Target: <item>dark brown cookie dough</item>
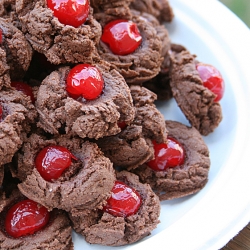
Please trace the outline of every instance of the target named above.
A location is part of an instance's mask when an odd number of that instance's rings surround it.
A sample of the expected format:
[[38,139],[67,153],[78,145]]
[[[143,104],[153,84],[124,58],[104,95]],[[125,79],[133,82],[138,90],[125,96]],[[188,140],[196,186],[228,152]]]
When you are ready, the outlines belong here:
[[161,23],[164,22],[170,22],[173,20],[174,16],[173,10],[168,0],[135,0],[131,3],[130,7],[141,12],[145,12],[150,14],[156,17]]
[[52,72],[42,83],[38,92],[36,106],[39,113],[39,121],[38,126],[42,128],[46,131],[52,134],[58,134],[60,129],[65,127],[66,133],[72,132],[83,138],[87,137],[97,139],[102,137],[116,134],[120,132],[117,122],[120,120],[130,124],[134,118],[135,113],[129,88],[121,75],[116,70],[112,70],[104,65],[99,64],[94,66],[96,66],[102,74],[105,86],[102,95],[94,100],[81,102],[69,97],[65,89],[66,85],[65,80],[70,69],[69,67],[65,67],[61,68],[57,71]]
[[186,196],[197,192],[203,188],[207,182],[210,165],[209,152],[208,148],[199,132],[195,128],[186,126],[178,122],[172,121],[166,121],[166,126],[169,132],[168,136],[177,140],[184,147],[185,155],[185,162],[181,165],[173,168],[169,168],[165,171],[154,171],[145,164],[134,170],[134,173],[138,175],[140,179],[143,183],[148,183],[160,198],[160,200],[168,200]]
[[138,177],[130,172],[123,171],[118,173],[117,174],[117,179],[138,191],[142,199],[142,204],[137,213],[126,218],[120,217],[116,217],[108,213],[95,210],[87,210],[80,216],[70,216],[73,223],[73,227],[75,231],[81,234],[85,237],[86,241],[92,244],[98,244],[112,246],[119,246],[133,243],[151,234],[151,231],[156,228],[159,222],[160,208],[160,203],[158,197],[153,192],[149,185],[140,183]]
[[10,88],[11,82],[11,80],[9,74],[9,70],[10,68],[8,64],[7,63],[6,56],[6,52],[5,50],[1,48],[1,45],[0,47],[0,90],[4,87]]
[[154,154],[152,140],[154,140],[160,143],[166,141],[167,136],[167,132],[163,115],[158,111],[154,103],[156,99],[156,95],[150,91],[140,86],[131,86],[130,89],[136,111],[135,119],[132,123],[124,128],[119,134],[112,136],[102,138],[97,141],[97,143],[107,157],[113,162],[115,166],[128,169],[133,169],[152,159]]
[[98,47],[98,51],[102,59],[109,62],[125,79],[128,84],[140,84],[152,78],[157,75],[160,71],[161,65],[163,60],[162,53],[162,37],[158,35],[158,31],[151,22],[151,17],[149,21],[147,18],[150,15],[141,16],[139,12],[132,10],[132,21],[136,23],[142,37],[142,42],[140,46],[132,53],[127,55],[117,55],[113,54],[107,45],[101,41],[100,42]]
[[[16,177],[20,178],[23,181],[18,186],[21,192],[27,197],[45,206],[50,210],[57,208],[73,212],[79,208],[81,209],[86,208],[95,209],[102,206],[103,203],[109,196],[115,180],[115,175],[112,164],[109,159],[105,157],[95,143],[85,142],[79,138],[74,138],[67,136],[60,136],[56,138],[48,140],[43,137],[36,134],[32,134],[23,145],[18,156],[18,168],[15,173]],[[44,147],[49,145],[59,145],[67,148],[78,160],[73,160],[71,165],[63,174],[59,179],[51,181],[45,181],[34,166],[34,161],[36,156]]]
[[153,158],[154,154],[153,145],[150,139],[143,137],[142,126],[133,125],[129,125],[117,135],[106,137],[100,139],[96,142],[101,149],[104,153],[106,157],[108,157],[115,166],[120,168],[133,169]]
[[173,97],[172,92],[170,85],[170,80],[171,60],[171,55],[174,53],[179,53],[187,49],[181,45],[172,43],[170,39],[166,39],[166,36],[163,34],[166,32],[163,28],[162,30],[162,37],[164,38],[163,43],[165,40],[165,44],[163,47],[165,48],[163,53],[164,59],[161,66],[161,70],[158,75],[150,80],[143,83],[143,86],[147,88],[156,94],[157,94],[157,100],[162,100],[167,101]]
[[113,20],[118,19],[127,19],[125,20],[131,19],[132,15],[129,7],[130,3],[134,0],[90,0],[91,6],[93,7],[94,11],[94,16],[98,22],[100,22],[102,26]]
[[32,49],[30,45],[20,30],[18,29],[12,24],[8,22],[4,19],[0,17],[0,29],[2,33],[2,41],[0,45],[2,49],[6,51],[6,61],[10,68],[9,69],[9,73],[12,81],[13,80],[20,80],[28,69],[32,58]]
[[154,93],[147,89],[143,87],[137,86],[130,86],[131,93],[136,110],[135,118],[132,123],[139,126],[142,126],[143,132],[144,137],[154,140],[159,143],[166,141],[167,131],[165,124],[164,117],[156,107],[154,103],[158,97]]
[[45,0],[16,0],[16,10],[22,26],[22,30],[28,40],[34,49],[39,52],[44,54],[48,59],[48,60],[54,64],[68,63],[91,62],[98,57],[95,46],[99,41],[101,34],[101,26],[93,17],[91,8],[89,15],[85,23],[76,28],[72,26],[61,24],[53,15],[53,11],[48,8]]
[[37,113],[34,106],[31,102],[30,98],[18,91],[11,89],[7,91],[0,91],[0,104],[3,110],[3,117],[0,123],[0,160],[1,164],[5,164],[11,162],[13,156],[20,147],[26,134],[30,131],[30,125],[35,122],[36,116],[37,118]]
[[12,24],[19,29],[21,29],[21,25],[18,19],[16,12],[15,3],[17,1],[13,0],[0,0],[0,17],[6,19],[6,21],[7,21]]
[[205,87],[203,85],[202,81],[196,68],[196,64],[197,62],[194,55],[191,55],[188,50],[184,50],[179,53],[173,53],[172,58],[172,65],[170,75],[171,79],[170,84],[173,95],[178,105],[192,126],[193,126],[203,135],[207,135],[212,132],[217,128],[222,119],[222,110],[220,105],[218,102],[214,102],[215,94]]
[[36,249],[65,250],[73,250],[73,245],[71,233],[72,229],[70,225],[70,222],[65,212],[57,210],[53,210],[50,214],[50,219],[48,224],[44,228],[32,235],[22,237],[18,238],[14,238],[10,236],[5,232],[4,227],[4,220],[7,209],[16,203],[26,198],[17,190],[14,190],[10,197],[6,198],[5,205],[0,215],[0,223],[1,227],[0,234],[0,249],[9,250],[32,250]]

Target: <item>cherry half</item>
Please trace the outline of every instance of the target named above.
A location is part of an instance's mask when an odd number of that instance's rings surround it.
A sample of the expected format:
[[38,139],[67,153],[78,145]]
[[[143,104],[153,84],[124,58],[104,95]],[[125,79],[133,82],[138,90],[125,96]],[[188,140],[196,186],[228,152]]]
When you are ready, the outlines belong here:
[[203,85],[211,91],[216,95],[216,97],[214,101],[217,102],[221,100],[224,94],[225,87],[223,78],[219,71],[213,66],[208,64],[200,63],[199,62],[196,66],[196,68],[199,74],[202,81],[203,81]]
[[77,98],[82,97],[87,100],[91,100],[95,99],[100,96],[103,90],[104,86],[104,81],[100,72],[96,67],[88,64],[79,64],[72,68],[69,73],[66,80],[66,90],[71,97],[75,99],[79,99]]
[[71,162],[72,164],[72,159],[77,160],[77,159],[67,148],[57,145],[52,145],[44,148],[38,153],[35,159],[35,165],[37,169],[40,174],[46,181],[50,181],[58,179],[62,174],[64,170],[71,166]]
[[108,213],[114,216],[121,217],[126,217],[135,214],[139,209],[141,205],[142,201],[142,200],[138,192],[124,183],[120,181],[115,181],[114,187],[112,189],[112,193],[111,197],[107,200],[107,202],[106,206],[104,206],[103,210]]
[[154,149],[154,154],[155,158],[147,163],[148,166],[155,171],[163,171],[170,167],[175,167],[183,164],[185,159],[185,153],[182,145],[176,140],[172,138],[167,138],[167,143],[163,143],[157,144],[157,143],[153,141]]
[[12,206],[8,211],[5,220],[5,229],[7,233],[11,236],[15,238],[18,238],[24,236],[31,235],[40,230],[47,225],[47,224],[49,220],[49,213],[47,209],[43,206],[39,204],[34,201],[27,199],[19,202]]
[[120,19],[119,20],[115,20],[110,22],[104,27],[103,32],[101,38],[102,42],[106,43],[109,47],[112,52],[117,55],[127,55],[133,53],[140,45],[142,40],[142,36],[141,36],[137,26],[134,22],[126,20]]
[[24,82],[20,82],[15,81],[11,82],[11,86],[15,88],[17,90],[30,97],[33,104],[34,102],[35,104],[35,99],[32,88],[31,86]]
[[90,8],[89,0],[47,0],[47,6],[54,12],[54,16],[57,17],[60,22],[65,25],[69,25],[74,27],[76,28],[82,25],[86,20],[89,14]]

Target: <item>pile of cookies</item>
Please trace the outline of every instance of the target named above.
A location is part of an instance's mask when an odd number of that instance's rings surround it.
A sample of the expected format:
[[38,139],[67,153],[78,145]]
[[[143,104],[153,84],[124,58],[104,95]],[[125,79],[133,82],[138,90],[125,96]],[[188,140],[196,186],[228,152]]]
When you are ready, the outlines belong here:
[[[174,199],[196,193],[206,185],[210,166],[209,151],[202,137],[212,133],[223,119],[219,101],[223,94],[224,84],[219,71],[212,66],[200,62],[182,45],[172,43],[164,23],[173,21],[174,13],[168,0],[92,0],[88,1],[58,0],[0,0],[0,193],[0,249],[74,249],[71,235],[72,229],[82,235],[88,243],[112,246],[119,246],[134,243],[149,235],[159,224],[160,201]],[[174,98],[191,126],[165,119],[155,105],[157,99],[167,101]]]

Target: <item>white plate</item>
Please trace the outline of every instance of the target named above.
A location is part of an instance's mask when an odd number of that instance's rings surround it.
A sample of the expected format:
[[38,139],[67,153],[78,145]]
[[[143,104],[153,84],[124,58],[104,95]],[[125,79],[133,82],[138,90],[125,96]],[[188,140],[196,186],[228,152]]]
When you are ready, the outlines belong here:
[[[186,46],[192,53],[197,55],[200,61],[212,64],[218,68],[224,77],[226,85],[225,95],[221,103],[223,111],[223,121],[214,133],[204,138],[210,150],[211,166],[208,183],[203,190],[195,195],[180,199],[162,202],[162,209],[160,218],[161,222],[152,235],[137,243],[122,247],[104,247],[97,245],[88,245],[80,235],[72,234],[76,250],[101,250],[114,249],[118,250],[125,249],[131,250],[150,249],[190,250],[199,249],[220,249],[250,221],[250,166],[249,162],[250,148],[250,73],[250,31],[240,20],[220,3],[215,0],[169,0],[174,9],[175,17],[174,22],[167,26],[172,41]],[[173,101],[158,104],[159,109],[163,112],[165,118],[175,120],[188,124],[185,118]]]

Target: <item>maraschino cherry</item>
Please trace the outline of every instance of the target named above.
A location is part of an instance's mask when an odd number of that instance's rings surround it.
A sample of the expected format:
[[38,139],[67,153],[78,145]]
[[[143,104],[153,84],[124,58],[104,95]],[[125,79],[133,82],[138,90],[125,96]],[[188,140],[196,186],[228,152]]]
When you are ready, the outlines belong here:
[[114,186],[112,189],[112,194],[111,196],[107,201],[106,207],[105,205],[103,209],[106,212],[118,217],[126,217],[135,214],[139,209],[141,205],[142,201],[142,200],[138,192],[124,183],[120,181],[116,181]]
[[118,124],[117,124],[120,129],[123,130],[127,127],[127,123],[126,125],[125,121],[119,121]]
[[104,81],[100,72],[96,67],[88,64],[79,64],[72,68],[69,73],[66,80],[66,90],[71,97],[77,99],[81,97],[85,98],[87,100],[91,100],[95,99],[100,96],[103,90],[104,86]]
[[7,233],[11,236],[15,238],[18,238],[24,236],[31,235],[40,230],[46,226],[49,220],[49,213],[47,209],[34,201],[27,199],[19,202],[12,206],[8,211],[5,220],[5,229]]
[[175,167],[183,164],[185,159],[185,153],[182,145],[176,140],[172,138],[167,138],[167,143],[163,143],[157,144],[157,143],[153,141],[154,147],[154,154],[155,158],[147,163],[148,166],[155,171],[163,171],[170,167]]
[[35,165],[37,169],[40,174],[45,180],[50,181],[58,179],[62,174],[65,169],[69,168],[72,162],[72,159],[77,160],[77,159],[67,148],[57,145],[52,145],[44,148],[39,152],[35,159]]
[[59,21],[63,24],[72,26],[76,28],[82,25],[86,20],[89,14],[90,7],[89,0],[47,0],[47,6],[54,12],[54,16],[58,18]]
[[33,104],[34,102],[35,104],[35,99],[32,88],[31,87],[31,86],[24,82],[13,81],[12,83],[11,81],[11,86],[15,88],[17,90],[30,97]]
[[104,27],[102,36],[101,37],[102,42],[106,43],[109,47],[112,52],[117,55],[127,55],[134,52],[140,45],[142,40],[142,36],[141,36],[136,24],[134,22],[126,20],[120,19],[119,20],[115,20],[110,22]]
[[213,66],[208,64],[200,63],[199,62],[196,66],[196,68],[199,73],[201,80],[202,78],[203,84],[204,86],[213,92],[216,96],[215,100],[213,101],[217,102],[221,100],[223,96],[225,87],[223,78],[219,71]]

